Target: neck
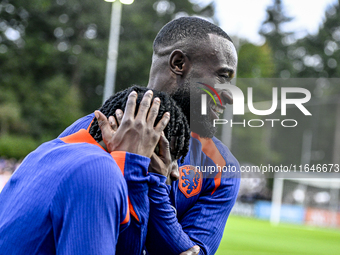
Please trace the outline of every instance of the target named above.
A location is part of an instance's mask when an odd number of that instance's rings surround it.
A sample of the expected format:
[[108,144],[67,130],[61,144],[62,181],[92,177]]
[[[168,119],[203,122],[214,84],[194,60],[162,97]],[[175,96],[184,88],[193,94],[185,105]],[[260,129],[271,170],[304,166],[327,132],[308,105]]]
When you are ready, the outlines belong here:
[[150,76],[147,88],[152,89],[159,91],[166,92],[170,94],[175,87],[177,87],[177,85],[174,78],[170,76],[168,77],[160,75],[153,75],[155,76]]

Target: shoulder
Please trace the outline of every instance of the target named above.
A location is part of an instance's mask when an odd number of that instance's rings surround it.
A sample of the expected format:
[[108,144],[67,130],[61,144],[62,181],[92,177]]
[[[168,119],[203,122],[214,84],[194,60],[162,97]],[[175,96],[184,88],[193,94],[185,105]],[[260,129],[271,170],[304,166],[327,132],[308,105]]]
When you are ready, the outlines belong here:
[[212,138],[212,139],[220,153],[226,161],[227,165],[229,164],[233,165],[239,169],[240,168],[238,160],[236,158],[231,152],[228,147],[224,144],[218,139],[215,137]]
[[66,154],[62,165],[59,170],[62,175],[58,186],[56,190],[55,199],[75,199],[75,201],[83,201],[82,197],[90,202],[89,198],[96,198],[102,200],[109,201],[114,198],[117,194],[127,195],[127,186],[123,175],[120,169],[111,155],[94,145],[83,143],[77,144],[69,144],[63,149]]
[[[84,184],[94,185],[96,180],[105,179],[108,181],[112,181],[115,179],[119,180],[123,178],[121,171],[111,155],[98,146],[87,143],[65,143],[59,139],[55,139],[53,148],[45,156],[45,161],[49,159],[54,162],[52,168],[59,176],[60,184],[73,185],[75,179],[82,179]],[[101,185],[99,181],[97,185]]]
[[65,137],[74,133],[80,130],[81,129],[87,129],[93,120],[95,116],[94,117],[94,113],[92,113],[88,115],[81,118],[77,120],[63,131],[58,137],[59,138]]
[[220,164],[220,165],[216,162],[212,163],[210,160],[206,160],[205,163],[207,165],[207,169],[203,169],[207,172],[203,175],[207,178],[205,178],[204,185],[205,190],[213,190],[209,195],[220,196],[226,196],[230,198],[235,199],[238,193],[240,182],[241,174],[239,162],[226,145],[221,142],[220,140],[214,137],[212,139],[219,153],[223,158],[225,162],[225,165]]
[[77,171],[83,174],[87,174],[92,175],[105,174],[110,175],[117,170],[120,172],[119,168],[112,156],[108,153],[98,146],[92,144],[84,143],[76,143],[72,144],[67,144],[65,147],[65,152],[69,153],[68,159],[71,166],[72,171]]

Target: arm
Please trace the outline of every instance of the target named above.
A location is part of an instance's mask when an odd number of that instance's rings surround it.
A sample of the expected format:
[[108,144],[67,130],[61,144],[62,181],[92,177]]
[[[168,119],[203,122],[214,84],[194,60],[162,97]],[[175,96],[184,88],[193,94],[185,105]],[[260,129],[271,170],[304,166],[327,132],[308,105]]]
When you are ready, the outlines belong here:
[[147,172],[150,159],[146,157],[142,157],[135,154],[127,153],[119,151],[120,152],[112,152],[111,154],[120,167],[124,175],[124,177],[127,183],[129,198],[129,207],[131,218],[129,227],[119,235],[116,248],[118,254],[141,254],[146,237],[146,231],[149,215],[148,183],[149,179]]
[[150,204],[150,211],[149,226],[147,240],[147,246],[149,254],[157,254],[161,251],[169,251],[162,254],[179,254],[184,251],[195,245],[199,245],[201,249],[200,254],[215,254],[222,237],[224,228],[231,209],[235,202],[239,186],[239,178],[222,178],[220,186],[213,192],[215,186],[214,179],[204,179],[206,188],[200,195],[200,197],[193,207],[186,212],[178,222],[178,220],[173,209],[170,205],[169,195],[170,191],[169,187],[164,183],[158,186],[150,186],[149,192]]

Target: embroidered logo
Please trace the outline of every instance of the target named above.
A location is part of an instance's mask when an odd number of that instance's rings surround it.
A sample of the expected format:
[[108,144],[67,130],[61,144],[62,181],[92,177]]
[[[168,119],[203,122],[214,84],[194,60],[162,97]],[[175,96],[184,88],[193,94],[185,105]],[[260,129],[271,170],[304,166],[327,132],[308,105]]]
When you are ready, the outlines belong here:
[[195,167],[190,165],[186,165],[179,168],[180,177],[179,182],[179,188],[184,195],[188,198],[197,195],[201,190],[203,177],[202,179],[202,173],[198,171],[197,171]]

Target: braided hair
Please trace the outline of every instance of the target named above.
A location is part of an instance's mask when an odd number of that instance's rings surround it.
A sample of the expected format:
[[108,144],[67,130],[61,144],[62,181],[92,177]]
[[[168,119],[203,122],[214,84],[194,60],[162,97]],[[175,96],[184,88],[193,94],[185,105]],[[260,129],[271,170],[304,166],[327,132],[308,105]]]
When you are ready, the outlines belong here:
[[[177,137],[175,144],[175,148],[170,148],[172,154],[176,159],[182,157],[181,162],[183,163],[185,157],[188,151],[190,136],[189,126],[187,120],[180,107],[178,107],[173,99],[165,93],[153,90],[153,98],[157,97],[160,98],[161,102],[156,120],[155,125],[159,122],[165,112],[170,112],[170,119],[164,131],[165,136],[170,143],[172,137]],[[125,109],[129,94],[133,91],[137,92],[138,96],[136,103],[135,115],[137,114],[139,106],[145,92],[149,90],[148,88],[137,86],[133,86],[115,94],[106,101],[99,110],[107,117],[112,116],[116,117],[115,111],[118,109],[124,110]],[[94,139],[99,143],[102,139],[102,134],[97,121],[95,118],[91,125],[89,132]]]

